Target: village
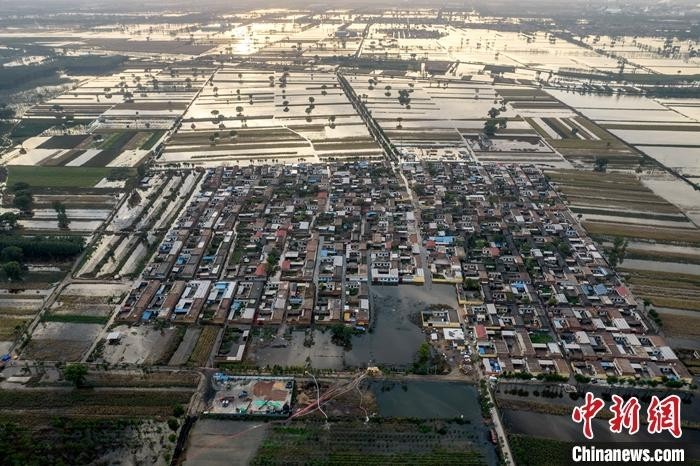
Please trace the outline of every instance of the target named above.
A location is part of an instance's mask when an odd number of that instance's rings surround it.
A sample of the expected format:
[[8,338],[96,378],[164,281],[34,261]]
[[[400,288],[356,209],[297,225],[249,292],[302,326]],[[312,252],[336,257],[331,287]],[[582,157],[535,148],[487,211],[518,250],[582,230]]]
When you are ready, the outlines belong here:
[[36,22],[41,13],[0,15],[0,85],[0,141],[0,408],[38,444],[61,444],[65,426],[118,432],[100,449],[55,455],[67,464],[108,463],[125,454],[133,464],[289,464],[289,454],[315,463],[456,464],[556,464],[532,452],[564,453],[581,436],[570,415],[587,391],[606,399],[674,395],[682,399],[688,444],[700,444],[700,411],[694,400],[700,357],[700,201],[697,25],[688,9],[627,6],[636,16],[588,5],[581,20],[527,3],[518,15],[492,13],[504,7],[497,2],[483,11],[442,7],[276,8],[213,7],[212,11],[91,15],[56,12]]
[[541,171],[533,166],[421,162],[402,164],[400,173],[409,181],[410,195],[389,164],[362,161],[334,164],[207,169],[199,192],[194,193],[119,309],[115,321],[132,325],[200,325],[220,327],[225,335],[236,333],[239,344],[231,346],[230,338],[223,337],[216,358],[222,362],[243,362],[249,335],[254,327],[304,327],[342,324],[362,333],[371,329],[373,310],[370,288],[395,286],[402,287],[452,286],[452,296],[443,303],[421,309],[421,325],[432,343],[447,340],[448,345],[478,354],[480,370],[489,376],[530,377],[608,381],[627,380],[690,383],[692,378],[675,353],[657,333],[644,310],[552,188]]

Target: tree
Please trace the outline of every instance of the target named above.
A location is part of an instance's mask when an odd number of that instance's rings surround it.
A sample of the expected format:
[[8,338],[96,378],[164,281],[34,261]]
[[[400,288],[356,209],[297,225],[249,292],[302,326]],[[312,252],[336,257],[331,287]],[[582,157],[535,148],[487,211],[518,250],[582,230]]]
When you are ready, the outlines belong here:
[[352,348],[352,337],[354,334],[354,330],[350,327],[340,323],[332,326],[331,329],[332,336],[331,338],[332,342],[339,346],[343,346],[344,348],[348,350]]
[[604,172],[606,171],[608,163],[608,160],[605,158],[596,158],[595,161],[595,171]]
[[0,230],[14,230],[17,226],[17,215],[12,212],[6,212],[0,215]]
[[58,201],[53,202],[53,206],[57,214],[58,225],[60,229],[68,229],[70,221],[66,213],[65,205]]
[[185,410],[182,404],[177,403],[179,404],[175,404],[173,408],[173,416],[177,417],[181,417],[185,414]]
[[622,237],[615,237],[612,248],[609,254],[609,262],[612,267],[622,263],[625,257],[627,245],[628,243],[626,239]]
[[127,201],[129,207],[132,208],[136,207],[141,201],[142,199],[138,191],[136,190],[135,189],[129,197]]
[[10,281],[16,281],[20,279],[23,271],[20,263],[16,261],[11,261],[3,264],[2,268],[5,274]]
[[0,253],[0,257],[3,262],[8,262],[12,261],[21,262],[23,256],[23,252],[21,248],[17,246],[8,246],[4,247]]
[[67,365],[63,372],[64,378],[69,381],[74,383],[76,387],[80,387],[84,384],[86,376],[88,372],[88,367],[84,364],[75,363]]
[[179,427],[179,424],[178,419],[170,417],[167,422],[170,429],[176,432]]
[[431,353],[430,345],[426,342],[422,342],[417,352],[416,358],[419,365],[424,365],[429,361]]
[[484,124],[484,132],[487,136],[491,137],[495,135],[496,133],[497,128],[497,124],[495,119],[488,119]]
[[33,199],[31,193],[28,191],[21,191],[15,194],[13,201],[13,205],[17,208],[26,213],[31,212],[33,203]]

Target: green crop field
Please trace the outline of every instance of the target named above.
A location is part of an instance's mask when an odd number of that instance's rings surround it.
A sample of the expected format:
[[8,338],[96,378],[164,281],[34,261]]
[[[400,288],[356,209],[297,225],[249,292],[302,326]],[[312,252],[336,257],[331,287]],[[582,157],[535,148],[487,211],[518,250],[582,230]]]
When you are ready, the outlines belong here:
[[8,166],[8,187],[16,183],[23,182],[33,187],[76,187],[87,188],[92,187],[102,179],[109,174],[112,169],[104,167],[64,167],[24,166]]
[[514,459],[518,465],[569,464],[572,444],[555,440],[521,435],[510,435],[510,443]]
[[396,420],[365,424],[357,421],[335,422],[332,429],[324,429],[321,423],[299,422],[286,426],[274,426],[268,433],[252,463],[257,465],[272,464],[413,464],[436,465],[441,464],[462,465],[485,464],[485,459],[471,443],[468,435],[459,424],[430,420],[416,422]]

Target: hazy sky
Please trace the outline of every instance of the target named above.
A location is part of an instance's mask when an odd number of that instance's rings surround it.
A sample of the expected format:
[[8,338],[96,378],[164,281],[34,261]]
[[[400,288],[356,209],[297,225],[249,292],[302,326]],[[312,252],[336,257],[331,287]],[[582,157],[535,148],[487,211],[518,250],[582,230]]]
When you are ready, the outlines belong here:
[[323,1],[285,0],[155,0],[148,1],[136,0],[0,0],[0,17],[15,13],[41,13],[81,11],[86,12],[133,12],[174,10],[198,12],[215,10],[230,11],[245,9],[272,7],[297,7],[302,8],[315,7],[319,9],[336,8],[351,8],[418,7],[475,8],[482,11],[503,14],[523,15],[529,12],[548,13],[566,12],[571,13],[600,10],[606,6],[616,8],[639,7],[649,5],[661,10],[664,3],[676,8],[686,5],[697,10],[700,0],[517,0],[465,0],[461,1],[399,0],[388,1],[356,0],[327,0]]

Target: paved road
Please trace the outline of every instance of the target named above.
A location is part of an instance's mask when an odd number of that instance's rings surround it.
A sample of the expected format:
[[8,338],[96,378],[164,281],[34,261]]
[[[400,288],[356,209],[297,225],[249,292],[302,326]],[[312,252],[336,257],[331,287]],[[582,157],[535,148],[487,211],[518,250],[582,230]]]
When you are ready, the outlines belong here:
[[505,462],[509,466],[515,466],[507,435],[502,423],[498,410],[495,403],[495,399],[493,395],[490,387],[487,382],[489,398],[493,406],[490,410],[490,412],[499,441]]

